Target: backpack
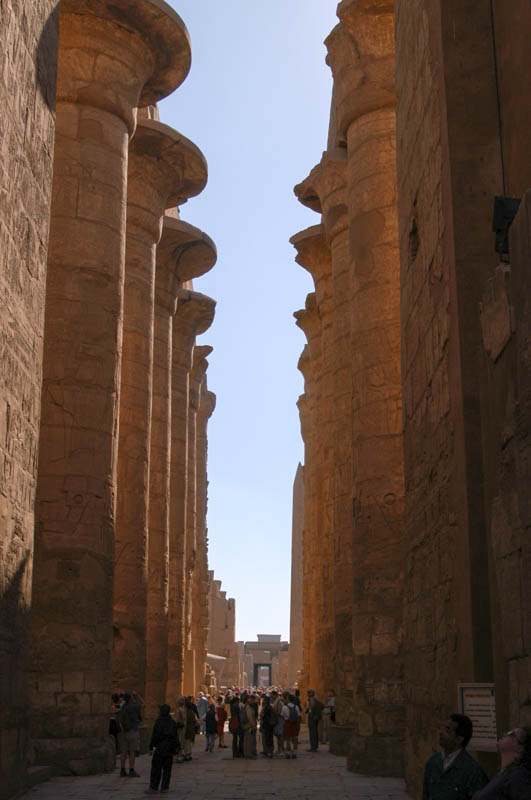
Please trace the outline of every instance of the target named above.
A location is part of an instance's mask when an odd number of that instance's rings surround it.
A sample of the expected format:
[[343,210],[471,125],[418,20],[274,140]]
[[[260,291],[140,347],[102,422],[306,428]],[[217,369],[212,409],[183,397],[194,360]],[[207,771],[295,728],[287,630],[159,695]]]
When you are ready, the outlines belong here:
[[298,722],[299,716],[297,707],[293,704],[288,706],[289,716],[289,721],[292,722]]
[[243,708],[240,708],[239,713],[239,719],[241,726],[243,726],[248,723],[248,718],[246,708],[244,704]]

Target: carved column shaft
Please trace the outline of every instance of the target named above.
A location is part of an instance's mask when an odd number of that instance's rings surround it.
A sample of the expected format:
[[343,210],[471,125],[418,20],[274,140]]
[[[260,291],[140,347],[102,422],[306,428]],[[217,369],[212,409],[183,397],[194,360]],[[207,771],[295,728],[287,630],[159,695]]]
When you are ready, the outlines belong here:
[[[171,498],[170,541],[170,594],[169,669],[168,697],[184,692],[189,695],[195,691],[191,685],[195,674],[193,653],[190,647],[191,625],[191,587],[190,576],[193,569],[195,524],[191,528],[191,523],[195,518],[195,413],[191,412],[196,401],[195,386],[191,385],[192,354],[196,335],[207,330],[213,320],[215,303],[212,299],[196,292],[180,289],[177,312],[174,318],[172,372],[172,453],[170,493]],[[190,514],[189,506],[193,501],[193,509]]]
[[201,385],[200,400],[197,421],[197,549],[198,555],[196,561],[197,578],[194,582],[195,592],[193,613],[194,617],[195,639],[193,643],[195,652],[196,676],[198,683],[203,683],[205,670],[209,621],[208,594],[208,547],[206,518],[207,512],[207,430],[208,422],[215,408],[215,395],[208,391],[206,374]]
[[[316,405],[312,420],[314,442],[313,455],[305,449],[305,484],[315,499],[315,509],[310,512],[306,496],[305,504],[314,520],[314,539],[317,556],[314,560],[312,582],[309,587],[305,584],[303,591],[314,593],[319,597],[319,610],[315,607],[310,596],[305,605],[304,621],[305,631],[311,623],[315,632],[306,632],[305,685],[324,691],[334,686],[335,662],[335,636],[333,594],[333,555],[334,551],[333,522],[334,497],[333,464],[334,376],[332,369],[332,270],[330,244],[321,225],[316,225],[294,236],[291,241],[297,249],[297,262],[311,273],[315,286],[315,309],[319,319],[319,326],[304,324],[305,311],[300,326],[307,332],[310,344],[310,352],[316,353]],[[310,479],[306,480],[306,469],[310,471]],[[303,557],[307,557],[305,544]],[[314,665],[310,671],[309,661]]]
[[393,4],[378,1],[369,12],[364,4],[344,0],[337,9],[341,21],[326,42],[334,78],[336,141],[346,142],[351,293],[350,314],[352,361],[352,435],[353,445],[351,509],[354,519],[352,588],[353,592],[352,638],[354,698],[351,713],[338,721],[354,725],[349,762],[353,770],[368,771],[377,769],[385,752],[386,774],[402,774],[403,711],[401,642],[402,620],[402,524],[404,499],[401,408],[398,227],[396,212],[396,187]]
[[[167,697],[171,703],[183,693],[184,645],[185,531],[186,515],[188,441],[188,409],[189,375],[192,365],[192,353],[196,333],[209,325],[213,314],[213,301],[198,294],[178,289],[179,303],[173,321],[171,377],[171,448],[170,489],[169,550],[169,579]],[[207,235],[182,220],[167,216],[164,221],[163,234],[157,253],[157,261],[173,265],[176,286],[211,269],[216,259],[216,248]]]

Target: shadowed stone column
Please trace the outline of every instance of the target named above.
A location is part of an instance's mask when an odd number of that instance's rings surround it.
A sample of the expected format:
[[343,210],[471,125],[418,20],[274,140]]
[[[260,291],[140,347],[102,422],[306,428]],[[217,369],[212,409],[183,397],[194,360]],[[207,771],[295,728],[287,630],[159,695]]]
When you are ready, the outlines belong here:
[[328,57],[334,76],[337,142],[346,141],[351,292],[350,314],[352,353],[352,432],[354,457],[352,467],[352,512],[354,516],[353,566],[353,610],[352,627],[354,712],[347,721],[355,725],[348,752],[349,769],[382,775],[401,775],[403,770],[404,713],[402,693],[403,676],[401,650],[402,625],[403,537],[402,525],[404,498],[402,437],[402,401],[400,363],[400,315],[398,230],[396,208],[396,175],[394,65],[394,19],[392,2],[377,2],[368,9],[365,3],[348,1],[337,7],[341,22],[327,39]]
[[180,18],[162,0],[65,0],[61,3],[55,155],[45,325],[44,371],[36,516],[37,526],[32,621],[32,730],[38,763],[51,763],[62,772],[94,772],[113,765],[108,742],[108,706],[111,683],[112,603],[118,414],[123,302],[127,146],[135,126],[135,107],[151,103],[173,91],[186,76],[190,61],[188,35]]
[[[160,236],[164,210],[200,192],[206,183],[206,162],[195,146],[171,128],[157,121],[140,118],[129,149],[127,197],[127,225],[123,336],[118,457],[118,485],[115,548],[113,677],[113,685],[118,688],[134,688],[146,697],[146,624],[148,555],[147,546],[152,395],[155,270],[155,249]],[[175,287],[165,274],[157,277],[157,296],[160,300],[155,306],[155,325],[163,326],[159,338],[166,338],[170,320],[167,309],[175,300]],[[172,299],[164,300],[166,291]],[[161,506],[156,504],[154,515]]]
[[[205,682],[205,676],[209,620],[208,556],[207,515],[207,430],[208,422],[215,408],[216,397],[213,392],[208,391],[206,373],[201,384],[197,423],[196,483],[197,487],[197,515],[196,548],[197,552],[193,582],[192,626],[192,646],[195,652],[196,688]],[[194,360],[197,352],[200,348],[194,350]],[[208,365],[205,359],[205,372]]]
[[201,550],[198,538],[198,416],[201,388],[208,365],[207,357],[213,349],[208,346],[195,346],[193,351],[192,366],[189,383],[187,503],[185,565],[185,634],[186,644],[185,655],[184,688],[185,694],[195,694],[204,676],[198,679],[201,666],[197,657],[197,646],[200,639],[198,632],[197,590],[194,592],[194,582],[200,579],[200,568]]
[[351,509],[352,475],[351,403],[352,393],[352,369],[350,303],[351,292],[346,184],[347,171],[346,152],[342,147],[325,152],[321,162],[295,190],[300,201],[314,210],[322,212],[324,229],[330,244],[331,266],[332,327],[330,344],[329,361],[332,372],[333,398],[331,439],[333,451],[331,462],[333,479],[333,571],[332,575],[335,636],[335,678],[338,721],[348,721],[352,716],[353,681],[352,676],[352,513]]
[[[322,225],[317,225],[300,232],[290,240],[297,250],[296,261],[311,273],[314,282],[316,305],[320,320],[320,345],[321,361],[319,369],[319,403],[315,416],[316,457],[315,476],[318,486],[319,498],[316,511],[316,532],[319,542],[319,557],[313,567],[315,581],[320,585],[322,593],[322,611],[319,616],[317,637],[306,635],[306,648],[314,648],[320,653],[317,657],[318,671],[315,680],[327,689],[334,685],[335,667],[335,650],[333,580],[333,560],[334,548],[333,525],[334,504],[333,463],[334,379],[331,360],[332,346],[332,270],[330,245]],[[305,582],[303,588],[305,600],[304,626],[308,615],[312,618],[316,613],[312,603],[314,586]],[[309,558],[304,547],[303,559]],[[307,664],[304,671],[309,675]]]
[[[167,696],[171,700],[183,693],[183,679],[185,668],[185,651],[188,647],[189,628],[185,625],[187,544],[189,442],[188,438],[189,398],[190,375],[195,337],[209,328],[214,318],[215,300],[197,292],[181,289],[178,293],[178,306],[173,321],[172,371],[172,426],[170,500],[170,588],[168,650],[168,681]],[[202,262],[205,272],[215,263],[215,248],[209,239],[196,235],[201,233],[196,229],[195,239],[186,241],[203,241],[204,245],[181,250],[181,245],[176,245],[175,252],[180,253],[179,264],[198,256],[197,269]],[[176,230],[175,236],[182,242],[185,232],[177,230],[174,223],[179,221],[165,219],[165,232],[161,244],[172,239],[166,239],[166,227]],[[192,234],[191,226],[188,226],[188,234]],[[171,229],[168,236],[173,236]]]
[[303,567],[305,567],[303,600],[305,608],[304,617],[313,620],[313,626],[306,631],[306,643],[309,649],[307,685],[315,689],[321,698],[325,689],[325,664],[330,660],[328,652],[322,652],[322,627],[328,623],[323,616],[327,588],[323,586],[320,513],[322,502],[322,483],[320,474],[321,446],[319,420],[321,408],[321,322],[314,292],[307,296],[305,310],[294,313],[298,325],[305,334],[308,342],[302,353],[298,366],[305,379],[305,394],[299,403],[305,448],[304,492],[305,498]]

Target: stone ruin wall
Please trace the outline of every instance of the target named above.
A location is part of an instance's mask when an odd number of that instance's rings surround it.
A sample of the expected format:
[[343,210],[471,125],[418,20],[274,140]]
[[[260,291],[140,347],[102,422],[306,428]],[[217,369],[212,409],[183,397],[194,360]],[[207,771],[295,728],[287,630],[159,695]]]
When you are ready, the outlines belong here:
[[0,784],[0,797],[17,789],[16,775],[24,770],[29,750],[28,731],[28,646],[33,558],[34,516],[41,393],[45,287],[54,140],[55,79],[57,53],[57,17],[55,0],[46,0],[23,9],[20,3],[8,1],[2,4],[0,31],[3,65],[0,83],[0,249],[3,258],[0,279],[0,523]]
[[[529,54],[521,35],[531,11],[521,2],[508,14],[500,2],[477,4],[398,1],[393,3],[344,0],[337,9],[340,22],[326,41],[335,86],[328,147],[320,163],[295,190],[300,201],[322,215],[321,223],[293,236],[298,262],[312,274],[316,289],[296,317],[308,340],[298,365],[305,378],[305,393],[298,402],[305,448],[304,566],[306,599],[302,611],[304,682],[321,688],[327,679],[322,664],[323,596],[333,627],[331,635],[339,724],[331,730],[331,749],[348,755],[349,768],[375,774],[404,772],[412,791],[418,791],[424,762],[436,746],[439,719],[455,709],[459,681],[496,682],[498,728],[529,723],[529,642],[530,594],[528,474],[529,443],[528,390],[529,291],[523,287],[523,263],[529,263],[529,200],[524,202],[511,230],[511,263],[498,266],[491,223],[494,194],[523,197],[531,182],[524,132],[528,127]],[[487,770],[494,771],[494,758],[479,754]],[[307,582],[318,600],[312,607]],[[326,543],[316,560],[316,543]]]
[[217,666],[216,679],[216,687],[243,686],[243,666],[235,636],[236,608],[235,598],[227,598],[226,591],[221,589],[222,581],[214,579],[214,571],[209,571],[209,624],[207,642],[208,653],[226,660],[222,662],[221,673]]
[[216,400],[205,384],[210,348],[196,347],[196,337],[212,324],[216,301],[193,290],[193,280],[213,267],[217,249],[208,236],[179,218],[178,206],[204,189],[208,175],[204,157],[192,142],[159,121],[156,101],[172,92],[185,78],[191,61],[188,34],[180,18],[163,2],[121,0],[88,6],[81,0],[62,0],[58,43],[56,3],[44,1],[37,10],[7,1],[2,14],[0,37],[7,58],[0,85],[2,107],[0,228],[2,240],[2,354],[1,413],[2,481],[0,491],[2,603],[2,673],[0,797],[7,798],[27,785],[27,766],[48,764],[55,772],[81,774],[103,770],[115,762],[107,734],[110,691],[136,689],[145,699],[148,724],[165,698],[173,705],[186,684],[194,694],[204,682],[208,623],[206,497],[206,428]]

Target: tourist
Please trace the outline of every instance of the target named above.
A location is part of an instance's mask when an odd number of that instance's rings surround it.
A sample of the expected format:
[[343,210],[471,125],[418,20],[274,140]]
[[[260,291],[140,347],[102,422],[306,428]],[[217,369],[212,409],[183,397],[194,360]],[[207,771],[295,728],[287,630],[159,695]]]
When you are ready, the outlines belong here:
[[217,719],[216,710],[214,704],[210,702],[205,717],[206,748],[205,749],[206,752],[213,752],[214,745],[217,732]]
[[294,701],[295,703],[298,707],[301,712],[302,712],[300,696],[300,690],[296,688],[294,695],[295,699]]
[[160,783],[160,793],[168,792],[172,769],[173,757],[178,751],[179,743],[177,723],[170,715],[170,706],[163,703],[160,707],[160,715],[154,725],[149,748],[152,753],[152,762],[150,778],[150,785],[145,793],[151,794],[158,793]]
[[[134,768],[135,764],[135,757],[140,748],[139,727],[142,717],[140,703],[134,700],[130,692],[124,693],[124,702],[120,710],[117,715],[117,720],[120,727],[121,761],[120,777],[140,777]],[[127,755],[129,758],[129,773],[126,772],[125,766]]]
[[517,727],[503,734],[497,743],[497,748],[501,758],[501,771],[485,787],[474,794],[474,800],[530,800],[531,796],[531,727]]
[[217,733],[219,741],[219,748],[225,748],[224,741],[224,730],[225,722],[227,718],[227,712],[224,706],[223,699],[221,696],[217,698],[216,714],[217,716]]
[[179,760],[184,762],[185,736],[185,732],[187,720],[186,699],[182,695],[178,700],[175,715],[175,719],[178,731],[179,749],[182,755]]
[[233,758],[238,758],[243,757],[243,730],[240,721],[240,700],[236,694],[232,699],[230,705],[230,709],[229,730],[232,735],[232,754]]
[[307,691],[308,701],[308,706],[306,710],[310,742],[310,748],[308,748],[308,752],[317,752],[319,742],[318,731],[318,727],[322,717],[323,704],[315,695],[314,691],[310,689]]
[[487,784],[488,780],[482,768],[466,751],[466,747],[472,736],[473,729],[471,720],[465,715],[454,713],[442,724],[439,734],[439,741],[442,751],[432,755],[425,765],[423,787],[422,800],[471,800],[475,793],[481,789]]
[[208,707],[208,701],[203,692],[200,691],[199,694],[196,706],[199,719],[200,723],[200,733],[203,734],[205,733],[205,720]]
[[274,750],[274,729],[277,722],[276,714],[273,709],[271,704],[271,700],[268,696],[264,696],[262,703],[262,707],[260,713],[260,727],[262,742],[262,752],[265,757],[272,758]]
[[119,739],[120,727],[117,721],[117,716],[123,703],[123,698],[121,698],[119,694],[115,693],[111,696],[110,718],[109,723],[109,734],[114,738],[115,744],[115,753],[119,754]]
[[284,730],[283,734],[285,749],[285,756],[287,759],[296,757],[300,724],[300,711],[298,707],[295,703],[295,697],[292,695],[288,695],[287,700],[282,709],[282,715],[284,723]]
[[188,698],[185,702],[186,718],[184,734],[183,761],[187,762],[192,760],[192,745],[195,738],[197,720],[197,716],[194,710],[194,705]]
[[243,744],[243,754],[246,759],[256,758],[256,732],[257,718],[252,694],[245,697],[245,701],[240,709],[240,723],[244,733]]
[[325,705],[322,711],[322,743],[325,744],[329,741],[329,722],[335,722],[335,694],[333,690],[329,690]]
[[259,698],[256,694],[252,693],[249,698],[249,704],[254,711],[255,726],[252,730],[252,753],[253,757],[257,757],[257,728],[260,709]]
[[281,754],[283,751],[283,743],[284,721],[282,714],[283,703],[281,698],[276,690],[271,691],[271,702],[274,714],[275,723],[274,734],[277,744],[277,754]]

